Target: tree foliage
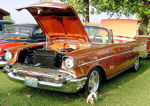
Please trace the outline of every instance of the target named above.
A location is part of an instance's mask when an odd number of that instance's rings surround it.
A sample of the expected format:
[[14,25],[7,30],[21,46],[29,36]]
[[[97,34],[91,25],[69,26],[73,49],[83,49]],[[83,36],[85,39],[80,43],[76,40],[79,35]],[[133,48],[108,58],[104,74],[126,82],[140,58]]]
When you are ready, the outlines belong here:
[[112,14],[117,13],[119,15],[124,14],[125,16],[136,15],[137,17],[140,21],[139,35],[140,34],[144,34],[146,35],[147,33],[146,28],[147,30],[148,23],[150,19],[150,0],[91,0],[90,3],[93,7],[93,11],[95,10],[94,8],[96,8],[96,10],[95,12],[99,13],[102,12],[106,12],[110,15],[114,15]]
[[73,6],[75,10],[76,10],[78,14],[82,14],[85,13],[86,9],[83,7],[85,7],[85,3],[81,0],[59,0],[65,3],[66,4]]
[[77,12],[78,14],[82,14],[83,16],[83,22],[85,23],[89,22],[89,0],[60,0],[60,1],[65,3],[66,4],[73,6],[73,7]]
[[[146,28],[147,30],[148,23],[150,19],[150,0],[59,0],[65,3],[73,6],[79,14],[83,14],[83,16],[87,16],[85,20],[89,21],[89,17],[88,19],[89,13],[89,7],[88,9],[87,6],[87,5],[92,7],[92,9],[91,13],[95,13],[100,14],[102,12],[107,12],[107,14],[111,16],[115,14],[118,14],[116,15],[121,16],[123,14],[128,17],[128,16],[132,15],[136,15],[140,22],[139,34],[144,34],[146,35],[147,33]],[[87,8],[88,10],[88,14],[87,12]]]
[[107,14],[114,13],[123,14],[127,16],[132,15],[130,14],[134,14],[136,13],[138,17],[142,17],[144,15],[149,15],[150,13],[150,0],[91,0],[90,2],[93,7],[96,8],[97,12],[101,12],[103,11],[109,13]]
[[8,16],[4,16],[3,19],[4,20],[11,21],[9,22],[15,23],[15,21],[10,18],[12,17]]

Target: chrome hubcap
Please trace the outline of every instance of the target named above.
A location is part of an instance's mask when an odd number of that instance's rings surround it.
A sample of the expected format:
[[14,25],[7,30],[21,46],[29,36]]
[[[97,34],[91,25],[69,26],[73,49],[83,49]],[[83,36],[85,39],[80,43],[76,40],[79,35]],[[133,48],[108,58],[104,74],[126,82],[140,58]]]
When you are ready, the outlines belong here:
[[96,92],[97,91],[99,86],[99,82],[100,78],[99,77],[99,72],[98,74],[97,70],[94,70],[91,74],[89,80],[88,88],[90,92]]
[[138,57],[135,63],[135,67],[134,65],[136,71],[137,69],[138,71],[139,65],[139,59]]

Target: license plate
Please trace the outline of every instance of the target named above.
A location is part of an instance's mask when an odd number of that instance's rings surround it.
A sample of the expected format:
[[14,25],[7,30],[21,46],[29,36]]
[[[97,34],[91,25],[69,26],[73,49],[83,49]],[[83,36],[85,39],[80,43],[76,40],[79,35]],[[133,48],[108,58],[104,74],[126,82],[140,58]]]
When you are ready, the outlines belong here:
[[25,85],[27,85],[33,87],[37,87],[37,83],[38,79],[33,77],[27,77],[26,75],[25,80]]

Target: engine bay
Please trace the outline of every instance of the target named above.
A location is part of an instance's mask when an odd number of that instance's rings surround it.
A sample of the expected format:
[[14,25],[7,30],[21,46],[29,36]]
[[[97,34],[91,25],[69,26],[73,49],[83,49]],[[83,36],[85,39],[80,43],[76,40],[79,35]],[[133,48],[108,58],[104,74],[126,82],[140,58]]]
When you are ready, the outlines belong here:
[[44,47],[27,49],[23,51],[20,52],[17,63],[26,64],[24,65],[29,65],[37,67],[48,68],[53,69],[57,68],[61,68],[62,63],[63,59],[63,55],[64,56],[69,52],[75,51],[81,49],[83,49],[89,47],[89,44],[85,43],[70,43],[60,42],[56,42],[58,43],[49,44]]

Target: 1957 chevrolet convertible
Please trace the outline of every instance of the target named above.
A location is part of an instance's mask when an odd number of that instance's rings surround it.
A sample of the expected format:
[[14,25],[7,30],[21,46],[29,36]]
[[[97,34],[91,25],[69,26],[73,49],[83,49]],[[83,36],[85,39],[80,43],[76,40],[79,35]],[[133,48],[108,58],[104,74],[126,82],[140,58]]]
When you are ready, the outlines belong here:
[[[73,93],[78,91],[82,88],[86,93],[95,92],[100,88],[100,84],[103,79],[108,79],[127,69],[131,67],[136,71],[138,71],[139,65],[139,52],[137,48],[137,44],[132,42],[113,44],[113,37],[110,30],[104,27],[88,25],[84,28],[77,14],[73,8],[69,6],[63,4],[46,2],[38,3],[25,8],[31,13],[45,34],[47,38],[45,47],[41,48],[28,48],[33,44],[27,44],[23,46],[18,46],[14,48],[8,48],[5,52],[4,57],[9,63],[4,69],[11,80],[22,83],[29,86],[56,91]],[[18,10],[25,9],[22,8]]]

